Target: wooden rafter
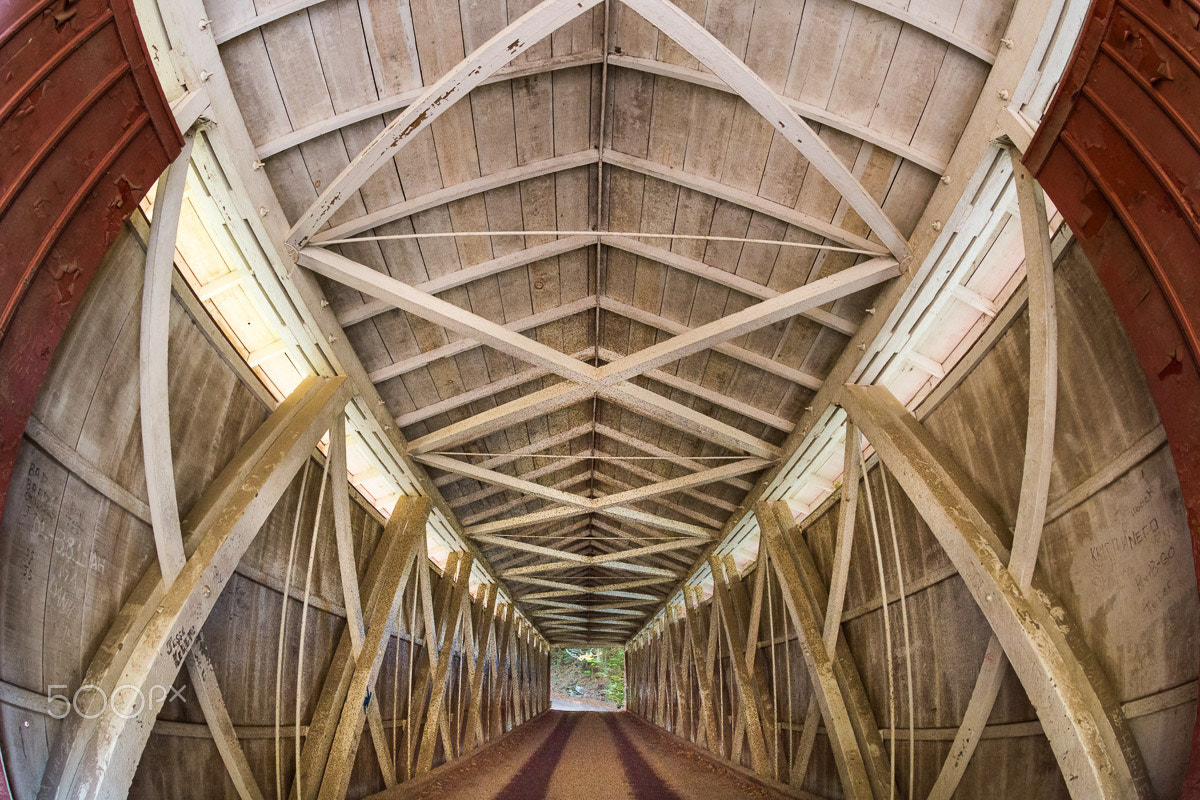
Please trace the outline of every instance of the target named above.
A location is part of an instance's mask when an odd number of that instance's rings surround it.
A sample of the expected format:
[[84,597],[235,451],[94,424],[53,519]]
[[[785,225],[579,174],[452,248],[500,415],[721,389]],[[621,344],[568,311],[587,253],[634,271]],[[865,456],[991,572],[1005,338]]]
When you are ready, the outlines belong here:
[[305,245],[352,193],[356,192],[374,172],[457,101],[535,43],[597,4],[601,0],[543,0],[486,42],[435,83],[380,132],[323,191],[318,199],[292,228],[287,241],[296,246]]
[[[909,254],[909,243],[878,203],[828,146],[766,83],[701,24],[668,0],[624,0],[625,4],[685,49],[704,66],[711,70],[752,107],[809,161],[838,191],[898,260],[904,260]],[[843,232],[830,237],[843,241],[847,238]]]

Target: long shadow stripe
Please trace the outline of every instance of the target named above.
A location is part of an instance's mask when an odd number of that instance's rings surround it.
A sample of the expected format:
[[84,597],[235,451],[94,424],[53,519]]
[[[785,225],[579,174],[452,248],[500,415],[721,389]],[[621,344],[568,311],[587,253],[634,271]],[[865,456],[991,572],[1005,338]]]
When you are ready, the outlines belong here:
[[493,800],[541,800],[546,797],[551,779],[581,713],[570,713],[560,712],[561,716],[552,731],[538,748],[522,765],[517,773]]
[[679,796],[662,780],[636,748],[618,721],[619,712],[601,714],[608,727],[621,760],[627,781],[637,800],[682,800]]

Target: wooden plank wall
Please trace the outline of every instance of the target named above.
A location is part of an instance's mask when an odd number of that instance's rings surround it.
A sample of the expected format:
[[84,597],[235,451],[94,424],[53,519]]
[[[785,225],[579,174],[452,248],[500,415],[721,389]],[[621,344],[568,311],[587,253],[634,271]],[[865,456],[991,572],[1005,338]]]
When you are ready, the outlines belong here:
[[[129,591],[155,557],[146,499],[138,413],[137,352],[144,245],[128,225],[107,255],[57,353],[19,449],[11,497],[0,524],[0,728],[0,743],[16,797],[35,796],[49,750],[62,725],[46,713],[47,688],[59,683],[74,693],[98,644]],[[299,475],[255,540],[202,633],[255,777],[263,788],[274,789],[274,686],[283,579],[300,489]],[[269,411],[245,382],[254,377],[225,358],[213,323],[194,317],[177,295],[171,307],[170,360],[170,406],[179,502],[184,513]],[[166,704],[133,784],[131,797],[237,798],[193,694],[184,688],[185,702]],[[345,623],[329,496],[319,525],[312,600],[308,620],[301,720],[307,721]],[[321,465],[313,461],[308,490],[301,507],[299,557],[292,584],[283,673],[284,725],[292,723],[304,559],[312,533]],[[385,722],[406,715],[410,638],[391,636],[376,689]],[[360,577],[383,528],[380,516],[362,503],[352,503],[352,525]],[[364,736],[351,785],[353,797],[384,788],[369,738]],[[511,705],[528,684],[510,684],[498,726],[484,725],[489,738],[525,720]],[[484,709],[490,709],[497,682],[490,666],[483,690]],[[455,689],[451,707],[455,721],[464,719],[466,695]],[[285,788],[292,777],[292,741],[283,739]],[[447,679],[454,688],[462,682],[460,652]],[[532,677],[541,680],[549,666],[534,658]],[[413,585],[403,598],[405,620],[411,608]],[[404,748],[403,728],[397,731],[398,747]],[[175,685],[184,686],[189,678],[182,672]],[[426,658],[418,645],[417,666]]]
[[[1195,714],[1199,613],[1189,531],[1178,479],[1145,378],[1111,304],[1081,247],[1073,242],[1056,266],[1060,377],[1059,408],[1049,512],[1039,563],[1124,703],[1158,798],[1177,798],[1183,782]],[[925,796],[933,785],[964,712],[988,641],[988,625],[920,516],[893,481],[890,488],[895,507],[911,629],[917,737],[915,767],[916,796]],[[1015,520],[1021,476],[1028,381],[1028,316],[1023,310],[973,371],[923,420],[926,426],[955,456],[1011,525]],[[1066,788],[1048,743],[1035,723],[1036,714],[1010,670],[985,733],[958,790],[963,797],[1067,797]],[[878,723],[888,728],[887,655],[868,511],[860,498],[843,629],[860,669]],[[775,629],[769,645],[767,610],[760,639],[761,663],[774,664],[781,753],[798,743],[810,690],[806,672],[776,584],[763,608],[774,608]],[[673,708],[659,711],[655,675],[638,668],[651,655],[647,649],[630,654],[630,709],[670,729],[676,695],[664,695]],[[907,708],[900,612],[893,599],[891,620],[897,688],[897,784],[908,786]],[[841,796],[832,750],[821,732],[802,788],[819,796]],[[827,582],[839,511],[835,501],[805,527],[805,537]],[[732,670],[724,657],[715,671],[714,692],[724,710],[726,742],[732,733]],[[886,524],[880,471],[869,472],[882,526]],[[890,597],[897,594],[886,527],[882,527]],[[682,719],[698,720],[693,678]],[[672,639],[682,642],[683,624],[676,622]]]

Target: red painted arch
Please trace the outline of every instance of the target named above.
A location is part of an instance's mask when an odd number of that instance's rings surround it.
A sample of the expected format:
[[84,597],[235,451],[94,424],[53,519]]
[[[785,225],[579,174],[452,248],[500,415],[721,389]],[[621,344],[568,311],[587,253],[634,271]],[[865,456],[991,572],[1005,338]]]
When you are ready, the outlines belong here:
[[130,0],[4,0],[0,10],[0,198],[0,513],[8,492],[14,458],[43,377],[64,330],[107,250],[140,200],[182,147],[182,138],[152,69]]
[[[1095,0],[1067,72],[1024,160],[1075,233],[1101,279],[1134,346],[1160,414],[1179,477],[1192,535],[1194,559],[1200,575],[1200,29],[1200,0]],[[1196,726],[1183,798],[1200,798],[1200,726]]]

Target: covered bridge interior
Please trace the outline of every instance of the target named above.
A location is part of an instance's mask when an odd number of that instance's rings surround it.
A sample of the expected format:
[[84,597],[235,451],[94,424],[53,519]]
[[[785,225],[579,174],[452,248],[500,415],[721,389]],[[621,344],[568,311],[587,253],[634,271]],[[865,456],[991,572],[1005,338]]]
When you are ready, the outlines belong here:
[[[0,797],[31,798],[735,798],[1200,798],[1200,757],[1193,758],[1200,634],[1194,541],[1200,521],[1200,2],[1176,0],[10,0],[0,17]],[[596,647],[624,649],[624,710],[590,717],[551,710],[551,652]]]

